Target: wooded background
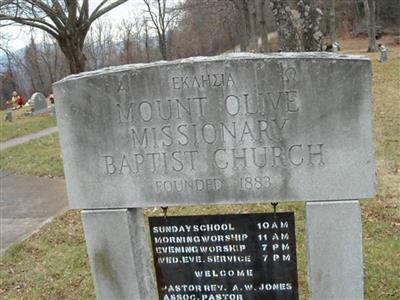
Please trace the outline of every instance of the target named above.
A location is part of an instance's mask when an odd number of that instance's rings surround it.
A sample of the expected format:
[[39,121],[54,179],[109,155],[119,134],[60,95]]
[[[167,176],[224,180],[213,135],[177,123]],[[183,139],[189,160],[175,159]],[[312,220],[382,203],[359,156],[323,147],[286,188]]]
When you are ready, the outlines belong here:
[[29,44],[19,51],[10,51],[7,46],[10,37],[0,30],[0,100],[2,104],[9,99],[12,91],[16,90],[27,98],[34,92],[39,91],[47,95],[51,92],[51,84],[69,74],[115,65],[148,62],[162,59],[169,60],[193,56],[206,56],[219,54],[228,51],[268,52],[273,51],[319,51],[325,49],[326,45],[344,38],[371,37],[365,50],[376,51],[376,39],[384,35],[399,35],[400,17],[400,0],[208,0],[187,0],[179,2],[172,0],[142,0],[145,8],[132,12],[129,18],[118,20],[102,17],[109,11],[119,5],[125,5],[126,0],[102,1],[100,6],[89,13],[89,0],[24,0],[3,0],[0,4],[0,27],[16,23],[38,29],[34,31]]

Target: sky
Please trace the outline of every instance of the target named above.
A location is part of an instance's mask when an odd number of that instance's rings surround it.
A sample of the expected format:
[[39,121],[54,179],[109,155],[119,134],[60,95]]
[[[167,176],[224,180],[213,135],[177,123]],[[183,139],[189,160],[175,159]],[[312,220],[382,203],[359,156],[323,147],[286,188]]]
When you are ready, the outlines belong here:
[[[14,25],[1,28],[0,30],[6,34],[11,36],[11,39],[7,47],[11,50],[16,50],[22,48],[29,43],[31,35],[31,30],[25,26]],[[133,14],[141,14],[145,8],[143,0],[129,0],[121,5],[115,8],[100,18],[107,18],[111,20],[121,20],[128,17]],[[89,0],[89,7],[92,11],[102,0]],[[39,34],[40,30],[36,32]]]

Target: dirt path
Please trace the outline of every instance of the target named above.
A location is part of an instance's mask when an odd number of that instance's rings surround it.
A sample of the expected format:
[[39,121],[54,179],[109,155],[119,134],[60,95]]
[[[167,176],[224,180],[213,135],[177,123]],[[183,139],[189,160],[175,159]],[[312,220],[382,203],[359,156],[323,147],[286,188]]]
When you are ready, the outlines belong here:
[[4,251],[11,245],[28,237],[40,228],[43,224],[48,222],[55,216],[67,210],[67,198],[64,179],[56,178],[51,179],[43,177],[26,176],[14,175],[0,170],[0,254]]
[[58,132],[58,127],[52,127],[34,133],[23,136],[16,138],[3,142],[0,143],[0,151],[8,148],[14,146],[22,144],[27,142],[31,140],[46,136],[56,132]]

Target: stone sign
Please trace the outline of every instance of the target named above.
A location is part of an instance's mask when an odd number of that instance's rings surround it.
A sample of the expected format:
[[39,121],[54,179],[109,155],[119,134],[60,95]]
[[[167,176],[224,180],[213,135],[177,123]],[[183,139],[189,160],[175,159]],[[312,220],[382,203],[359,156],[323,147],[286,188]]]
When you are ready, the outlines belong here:
[[153,248],[153,254],[157,278],[159,299],[166,300],[180,299],[201,300],[233,299],[237,300],[292,299],[298,299],[294,213],[271,213],[269,214],[256,214],[177,217],[153,217],[149,218],[150,231]]
[[368,198],[374,195],[375,170],[372,131],[371,67],[368,58],[333,54],[235,54],[210,58],[197,58],[117,67],[70,76],[54,85],[65,171],[71,208],[113,208],[192,204],[303,200],[311,201]]
[[32,114],[32,115],[36,115],[42,113],[47,112],[47,102],[45,97],[42,93],[38,92],[36,92],[31,96],[30,100],[31,102],[30,103]]
[[[97,299],[156,299],[157,288],[152,275],[143,207],[179,205],[284,201],[305,201],[309,294],[311,299],[363,299],[362,231],[359,198],[373,197],[375,193],[375,171],[372,129],[371,66],[369,58],[325,53],[242,54],[114,67],[70,76],[54,84],[61,146],[70,207],[82,209],[82,220]],[[268,299],[298,299],[293,215],[288,213],[267,214],[150,218],[150,226],[159,295],[163,300]]]

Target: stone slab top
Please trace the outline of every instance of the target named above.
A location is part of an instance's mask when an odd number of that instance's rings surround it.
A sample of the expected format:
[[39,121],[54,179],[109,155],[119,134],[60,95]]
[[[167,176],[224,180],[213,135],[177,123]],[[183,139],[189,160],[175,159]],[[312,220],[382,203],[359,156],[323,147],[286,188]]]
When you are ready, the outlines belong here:
[[367,57],[321,52],[262,54],[236,53],[210,57],[197,57],[178,60],[119,66],[73,75],[55,83],[56,107],[65,175],[71,208],[86,209],[259,202],[341,200],[372,198],[375,194],[375,166],[372,115],[372,74],[370,61]]
[[267,60],[278,59],[311,59],[315,60],[319,59],[340,60],[359,60],[370,61],[369,57],[361,55],[352,55],[329,52],[278,52],[265,54],[259,53],[236,52],[234,53],[230,53],[213,56],[202,56],[192,57],[168,61],[163,60],[147,63],[140,63],[106,67],[95,70],[70,75],[54,83],[53,85],[57,85],[64,82],[89,77],[113,73],[136,70],[147,68],[166,66],[170,66],[186,64],[235,60],[263,59]]

